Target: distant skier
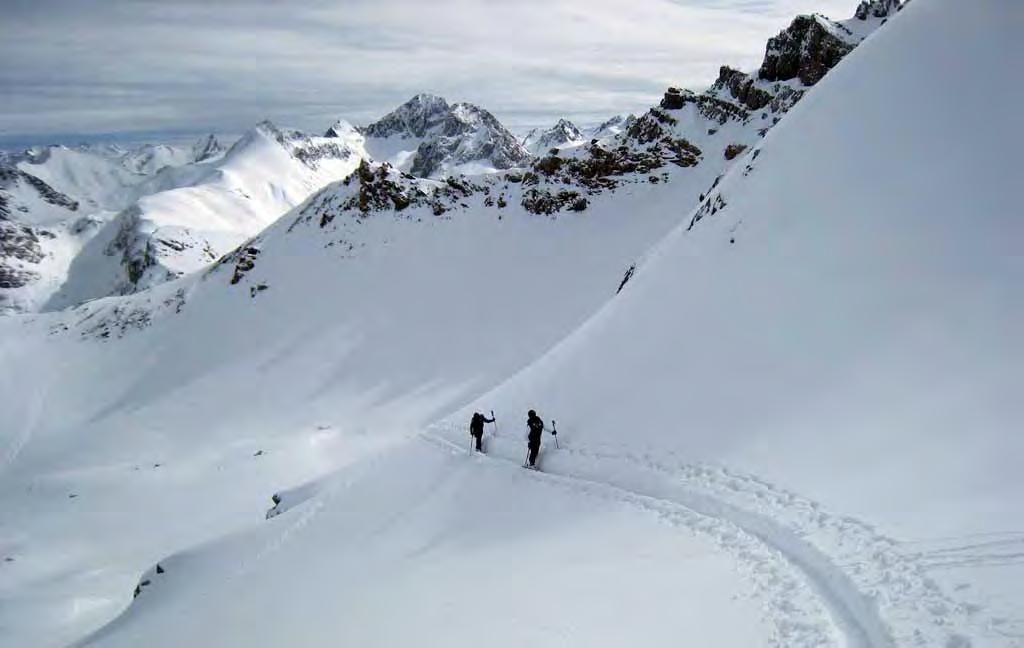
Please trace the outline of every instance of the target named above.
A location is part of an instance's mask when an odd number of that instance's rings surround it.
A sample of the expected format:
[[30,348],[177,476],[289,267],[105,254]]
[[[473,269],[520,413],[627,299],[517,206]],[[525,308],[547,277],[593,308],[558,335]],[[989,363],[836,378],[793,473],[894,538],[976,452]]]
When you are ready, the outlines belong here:
[[470,427],[470,434],[475,439],[475,450],[482,453],[482,437],[484,430],[484,423],[492,423],[496,420],[492,418],[489,419],[479,412],[475,412],[471,418]]
[[528,413],[527,426],[528,424],[528,463],[530,467],[535,467],[537,457],[540,447],[542,433],[545,427],[543,422],[537,415],[535,411],[531,409]]

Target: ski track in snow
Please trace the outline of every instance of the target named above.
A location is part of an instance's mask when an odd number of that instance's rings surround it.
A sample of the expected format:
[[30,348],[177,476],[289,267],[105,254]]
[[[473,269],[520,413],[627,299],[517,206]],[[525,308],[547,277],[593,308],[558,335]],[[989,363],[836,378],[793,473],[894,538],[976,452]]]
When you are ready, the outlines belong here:
[[[648,455],[624,453],[620,450],[568,447],[564,439],[560,448],[542,451],[543,472],[536,473],[539,478],[593,492],[604,489],[606,493],[656,512],[671,522],[707,536],[738,558],[767,604],[766,615],[775,628],[773,646],[812,646],[839,645],[874,648],[908,645],[965,648],[975,644],[961,632],[990,629],[997,625],[982,616],[980,607],[952,600],[926,573],[929,564],[918,554],[901,551],[899,544],[860,520],[826,511],[821,505],[753,476],[739,474],[720,467],[659,461]],[[441,423],[430,426],[421,438],[454,453],[466,454],[467,449],[451,439],[465,436],[466,430],[458,424]],[[490,459],[510,463],[515,461],[505,453],[485,455]]]

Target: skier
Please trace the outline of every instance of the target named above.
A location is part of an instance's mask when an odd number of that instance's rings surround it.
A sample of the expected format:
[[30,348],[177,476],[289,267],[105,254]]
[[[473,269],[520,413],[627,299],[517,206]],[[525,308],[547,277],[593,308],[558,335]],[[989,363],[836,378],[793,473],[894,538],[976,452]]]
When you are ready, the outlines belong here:
[[530,467],[535,468],[536,461],[540,446],[542,433],[545,427],[544,423],[537,415],[535,411],[531,409],[528,413],[527,425],[529,430],[528,435],[528,463]]
[[492,423],[496,420],[492,418],[489,419],[479,412],[475,412],[472,417],[470,424],[470,434],[475,440],[475,449],[479,452],[483,452],[482,447],[482,437],[484,430],[484,423]]

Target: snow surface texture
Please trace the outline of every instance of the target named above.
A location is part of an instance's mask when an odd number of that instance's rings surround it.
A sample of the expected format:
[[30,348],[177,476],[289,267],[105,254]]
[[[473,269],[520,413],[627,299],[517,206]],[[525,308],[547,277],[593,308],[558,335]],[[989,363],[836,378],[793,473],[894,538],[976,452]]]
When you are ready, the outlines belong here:
[[[450,104],[441,97],[420,93],[378,121],[360,129],[340,119],[319,138],[263,123],[242,137],[226,155],[213,135],[198,140],[191,150],[150,144],[129,151],[116,146],[38,148],[3,160],[5,165],[16,159],[71,195],[62,196],[43,180],[18,168],[25,182],[5,182],[0,191],[0,214],[19,213],[14,245],[0,251],[0,311],[57,310],[99,297],[130,293],[202,269],[244,241],[327,182],[349,173],[360,160],[383,161],[402,172],[437,178],[492,173],[518,166],[533,168],[522,183],[536,186],[523,201],[534,214],[586,209],[586,195],[616,186],[615,176],[645,174],[669,164],[721,171],[768,131],[829,70],[900,7],[897,1],[860,4],[855,18],[837,23],[822,16],[800,16],[768,43],[764,60],[755,75],[723,66],[717,83],[701,94],[670,88],[659,105],[639,118],[615,116],[592,130],[589,146],[577,127],[563,119],[549,130],[531,132],[521,144],[487,111],[467,103]],[[74,218],[52,206],[73,210],[85,206]],[[720,149],[725,161],[713,158]],[[664,179],[651,174],[650,183]]]
[[[365,644],[514,645],[1021,646],[1021,518],[1017,387],[1021,382],[1021,232],[1010,191],[1019,87],[1004,81],[1021,55],[1022,9],[996,0],[974,3],[967,13],[954,0],[916,0],[834,70],[719,180],[725,157],[702,152],[695,167],[659,158],[654,183],[644,173],[601,176],[597,188],[560,180],[574,162],[538,162],[524,173],[445,181],[410,178],[388,165],[361,165],[354,177],[318,192],[211,270],[125,297],[97,300],[68,311],[0,319],[0,406],[11,423],[0,442],[0,642],[11,645],[321,645],[326,640]],[[522,470],[523,414],[529,406],[558,421],[559,448],[547,433],[538,473]],[[581,190],[587,208],[535,214],[531,191]],[[472,409],[498,414],[486,437],[487,457],[469,453],[465,424]],[[606,159],[580,146],[566,160]],[[663,110],[680,124],[693,103]],[[682,163],[689,148],[664,151]],[[951,96],[948,73],[963,81]]]
[[423,176],[492,172],[528,162],[531,156],[489,112],[467,103],[450,104],[442,98],[421,93],[380,120],[360,130],[340,119],[319,138],[264,122],[254,127],[226,152],[213,134],[197,141],[191,149],[161,145],[144,145],[127,151],[117,145],[38,148],[0,158],[0,217],[19,223],[19,240],[35,237],[33,254],[0,249],[0,313],[63,309],[97,297],[126,294],[203,269],[273,222],[316,190],[349,174],[361,160],[379,160]]

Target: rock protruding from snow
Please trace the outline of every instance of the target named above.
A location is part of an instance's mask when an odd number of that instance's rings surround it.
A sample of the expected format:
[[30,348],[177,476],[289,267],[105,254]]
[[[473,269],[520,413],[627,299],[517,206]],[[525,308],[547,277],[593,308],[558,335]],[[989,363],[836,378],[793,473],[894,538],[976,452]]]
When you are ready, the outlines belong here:
[[362,132],[368,138],[391,140],[418,140],[408,171],[420,177],[443,175],[461,165],[476,164],[481,168],[506,169],[525,164],[532,156],[519,142],[490,112],[469,103],[449,104],[444,98],[428,94],[419,94],[381,119],[364,128]]
[[584,137],[580,130],[571,122],[565,119],[560,119],[555,125],[547,129],[532,129],[524,138],[522,144],[527,150],[536,155],[544,154],[551,150],[578,144],[584,142]]
[[133,293],[202,269],[250,238],[320,188],[351,173],[360,159],[346,141],[309,135],[264,121],[248,131],[224,154],[198,164],[162,170],[149,181],[142,197],[105,223],[102,232],[80,251],[69,269],[68,279],[43,307],[49,310],[61,309],[98,297]]
[[191,157],[191,162],[203,162],[214,158],[224,153],[225,149],[220,143],[214,134],[210,134],[195,142],[192,148]]
[[863,21],[870,17],[881,18],[886,18],[902,8],[902,4],[900,0],[863,0],[858,6],[855,13],[856,19]]
[[0,313],[32,311],[52,287],[45,279],[53,279],[54,257],[62,250],[67,229],[61,222],[75,217],[80,205],[77,201],[56,190],[39,178],[10,165],[0,162]]
[[387,138],[396,136],[403,137],[417,137],[422,138],[438,130],[451,112],[451,107],[444,98],[421,92],[380,119],[364,128],[364,134],[370,137]]
[[764,59],[758,73],[760,79],[770,81],[784,81],[797,78],[807,86],[814,85],[847,54],[856,46],[847,34],[838,24],[818,15],[801,15],[794,19],[790,26],[768,41]]
[[359,136],[358,129],[349,122],[343,119],[339,119],[325,132],[324,137],[331,138],[340,138],[347,139]]

